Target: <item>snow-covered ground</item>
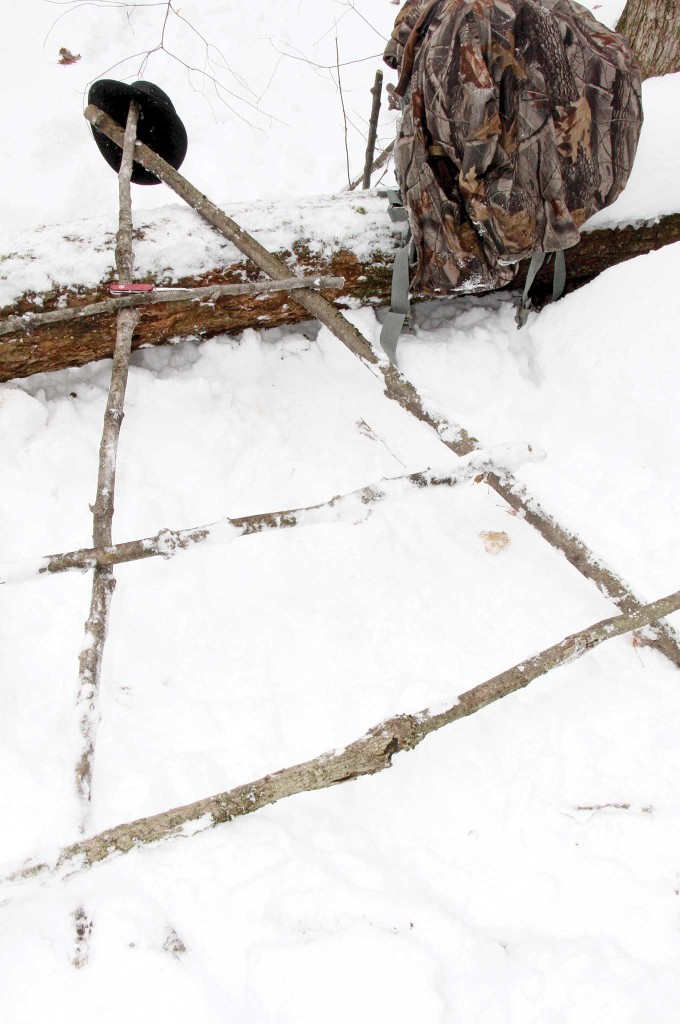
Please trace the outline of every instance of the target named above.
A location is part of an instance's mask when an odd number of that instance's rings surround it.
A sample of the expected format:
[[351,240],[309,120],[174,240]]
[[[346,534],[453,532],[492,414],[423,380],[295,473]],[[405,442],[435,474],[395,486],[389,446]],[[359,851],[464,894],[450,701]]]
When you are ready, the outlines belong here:
[[[0,1006],[11,1024],[199,1020],[208,1024],[367,1024],[377,1019],[438,1024],[668,1024],[680,1015],[680,676],[664,657],[623,637],[433,737],[374,778],[289,800],[214,830],[132,853],[64,881],[0,890]],[[485,486],[423,491],[377,508],[367,520],[276,532],[119,567],[105,658],[90,829],[95,831],[216,793],[350,742],[386,716],[441,703],[576,630],[615,612],[615,608]],[[680,587],[677,393],[680,245],[612,269],[517,332],[506,296],[418,306],[414,335],[400,343],[402,369],[433,406],[488,445],[528,440],[548,455],[518,474],[544,506],[575,531],[646,600]],[[451,460],[433,433],[384,398],[377,380],[326,333],[287,329],[148,350],[134,355],[119,456],[114,539],[125,540],[238,515],[310,504],[374,481]],[[275,53],[283,41],[324,65],[335,61],[335,17],[342,61],[380,52],[397,8],[386,0],[266,0],[246,15],[235,0],[183,4],[180,12],[209,37],[282,125],[248,113],[265,135],[194,92],[183,69],[155,56],[146,74],[169,92],[189,129],[188,177],[221,202],[328,192],[343,185],[344,145],[339,97],[327,75]],[[133,13],[87,5],[62,19],[42,50],[42,38],[61,8],[31,0],[6,0],[11,13],[0,74],[17,99],[2,114],[14,151],[0,166],[2,223],[13,230],[88,217],[116,219],[116,180],[103,163],[80,116],[84,84],[125,55],[152,46],[160,8]],[[77,839],[80,814],[72,778],[80,742],[73,700],[91,578],[73,573],[0,588],[1,695],[0,736],[0,876]],[[109,362],[0,385],[0,559],[6,561],[88,545]],[[670,139],[668,161],[646,188],[644,148],[619,221],[680,210]],[[674,111],[680,75],[645,86],[649,146]],[[344,100],[364,117],[376,60],[342,69]],[[74,912],[81,905],[94,921],[86,967],[73,969]],[[163,188],[137,189],[135,210],[176,202]],[[496,555],[485,551],[483,531],[505,531],[510,543]],[[374,340],[380,328],[373,310],[351,317]],[[68,68],[55,64],[62,44],[83,58]],[[361,168],[363,143],[350,135],[352,172]],[[616,0],[597,12],[613,25],[624,4]],[[188,46],[192,33],[176,24],[177,44]]]

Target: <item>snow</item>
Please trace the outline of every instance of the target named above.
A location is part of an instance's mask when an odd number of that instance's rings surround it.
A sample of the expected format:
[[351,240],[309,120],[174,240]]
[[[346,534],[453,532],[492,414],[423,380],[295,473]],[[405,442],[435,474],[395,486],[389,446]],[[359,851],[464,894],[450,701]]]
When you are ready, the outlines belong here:
[[[0,891],[0,1001],[11,1024],[143,1021],[273,1024],[387,1020],[455,1024],[599,1024],[605,1015],[623,1024],[674,1024],[680,1011],[679,865],[680,703],[677,670],[658,653],[623,636],[438,733],[375,777],[292,798],[219,827],[206,814],[167,842],[137,849],[68,878],[5,883]],[[397,489],[366,514],[240,538],[225,524],[206,545],[117,567],[104,667],[89,834],[215,794],[349,744],[392,714],[450,707],[464,691],[583,627],[615,614],[615,608],[484,484]],[[646,600],[678,588],[677,396],[680,245],[611,269],[516,331],[507,295],[425,304],[416,309],[414,335],[400,342],[400,364],[434,411],[473,433],[564,526],[575,531]],[[323,330],[305,326],[142,350],[133,357],[120,445],[113,540],[141,538],[237,516],[311,505],[415,471],[454,472],[461,464],[429,429],[383,397],[379,380]],[[29,861],[53,863],[60,849],[82,838],[73,774],[81,743],[75,709],[77,667],[91,587],[89,572],[27,578],[46,554],[88,546],[109,361],[0,385],[0,561],[16,565],[13,581],[1,586],[0,879]],[[347,202],[365,204],[367,254],[383,200],[331,198],[342,182],[344,155],[338,96],[328,78],[295,61],[277,63],[270,35],[332,64],[336,17],[342,57],[378,52],[382,41],[347,3],[295,0],[259,4],[245,20],[235,3],[183,4],[182,13],[210,34],[257,94],[276,116],[266,139],[213,100],[216,122],[181,70],[158,55],[147,74],[168,89],[190,130],[186,175],[245,221],[266,245],[285,241],[304,218],[324,245],[346,226]],[[7,0],[11,30],[3,38],[2,80],[21,94],[5,111],[7,138],[24,142],[0,168],[4,252],[17,251],[16,263],[2,266],[4,296],[55,283],[98,281],[112,260],[109,248],[93,253],[90,240],[116,231],[116,184],[78,119],[84,83],[148,41],[153,10],[134,12],[130,33],[123,12],[86,6],[62,19],[41,51],[55,7]],[[678,211],[678,151],[662,125],[677,106],[678,75],[646,83],[642,169],[620,201],[616,224]],[[160,188],[134,190],[135,223],[155,225],[135,249],[142,266],[177,277],[230,252]],[[345,96],[364,117],[374,62],[343,68]],[[74,970],[75,912],[81,905],[94,922],[85,967]],[[397,7],[356,0],[354,6],[386,36]],[[364,308],[349,317],[375,343],[382,312]],[[59,250],[60,223],[71,222],[83,243]],[[486,552],[482,533],[505,533],[510,542],[494,555]],[[61,44],[84,56],[71,68],[53,64]],[[290,209],[289,225],[267,217],[274,196]],[[361,139],[351,135],[351,168],[362,164]],[[613,25],[623,5],[617,0],[598,10]],[[668,152],[668,166],[651,168],[651,153]]]
[[414,338],[405,338],[399,355],[406,375],[428,393],[438,411],[461,422],[485,445],[497,439],[501,430],[508,441],[531,438],[549,453],[546,462],[517,472],[543,507],[559,509],[560,517],[640,594],[651,596],[677,590],[677,547],[679,539],[672,454],[680,445],[680,423],[666,383],[680,375],[680,353],[678,349],[680,244],[674,244],[604,272],[590,285],[532,319],[522,332],[517,332],[509,302],[490,308],[481,303],[449,303],[444,327],[442,304],[415,309],[419,324]]
[[642,95],[644,122],[634,166],[626,188],[614,204],[598,213],[588,221],[588,229],[621,226],[655,220],[665,215],[678,212],[678,179],[680,172],[680,139],[676,133],[668,131],[668,110],[676,111],[680,103],[680,72],[643,81]]

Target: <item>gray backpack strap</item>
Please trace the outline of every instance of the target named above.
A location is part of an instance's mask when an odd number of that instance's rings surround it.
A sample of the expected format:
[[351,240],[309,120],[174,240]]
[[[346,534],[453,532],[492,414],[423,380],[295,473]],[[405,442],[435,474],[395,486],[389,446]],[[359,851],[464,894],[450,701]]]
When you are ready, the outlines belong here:
[[564,250],[558,250],[555,254],[555,259],[553,283],[553,302],[557,301],[563,295],[566,284],[566,263]]
[[[549,254],[545,252],[538,252],[532,256],[522,297],[516,306],[515,320],[519,330],[526,324],[529,313],[533,307],[532,301],[529,297],[529,292],[541,267]],[[559,250],[554,253],[554,269],[552,298],[555,302],[563,295],[566,284],[566,266],[564,250]]]
[[[380,345],[391,362],[396,365],[396,350],[401,333],[410,311],[409,295],[410,267],[415,255],[415,250],[409,230],[405,245],[397,252],[393,267],[390,309],[383,323],[380,338]],[[408,221],[408,214],[402,203],[400,192],[394,189],[389,189],[382,193],[388,200],[389,206],[388,212],[392,221],[396,223]]]
[[533,284],[537,274],[544,262],[547,254],[544,252],[538,252],[532,256],[527,274],[526,281],[522,297],[517,305],[515,315],[515,321],[519,330],[526,324],[529,313],[532,308],[532,302],[529,296],[529,292]]
[[380,345],[391,362],[396,365],[396,350],[401,333],[410,311],[409,295],[410,273],[410,267],[414,257],[415,249],[409,233],[406,243],[397,253],[393,267],[391,297],[391,305],[383,324],[380,337]]

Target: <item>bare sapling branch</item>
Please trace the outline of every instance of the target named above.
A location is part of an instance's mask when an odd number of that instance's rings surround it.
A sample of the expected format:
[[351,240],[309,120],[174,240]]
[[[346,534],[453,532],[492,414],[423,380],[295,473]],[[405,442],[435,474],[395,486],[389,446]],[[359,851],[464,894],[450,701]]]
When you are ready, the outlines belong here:
[[44,575],[86,570],[156,557],[169,558],[196,545],[209,541],[222,544],[231,542],[239,538],[270,531],[342,522],[356,525],[365,521],[379,504],[386,500],[399,500],[410,491],[443,486],[454,487],[473,480],[480,484],[491,472],[501,475],[524,462],[542,461],[544,453],[527,444],[498,445],[484,451],[477,451],[462,459],[455,467],[439,471],[431,469],[380,481],[314,506],[255,514],[238,518],[224,518],[214,523],[182,530],[163,529],[153,537],[97,548],[89,548],[13,563],[0,564],[0,584],[17,583]]
[[[183,806],[112,828],[66,847],[49,862],[29,863],[4,879],[4,884],[10,888],[17,883],[67,877],[111,858],[145,846],[181,836],[195,835],[300,793],[323,789],[378,773],[390,767],[395,754],[414,749],[431,733],[480,711],[487,706],[520,690],[536,679],[561,666],[574,662],[606,641],[644,627],[680,609],[680,590],[631,613],[603,620],[570,636],[488,680],[460,694],[447,709],[435,712],[427,708],[415,714],[401,714],[384,721],[344,748],[326,752],[309,761],[267,775],[257,780]],[[20,897],[23,887],[19,886],[14,892]]]
[[[93,758],[99,717],[99,690],[103,652],[107,634],[110,603],[115,585],[112,567],[98,565],[94,571],[90,611],[85,629],[85,637],[79,660],[79,682],[76,704],[80,717],[80,728],[83,746],[75,771],[77,791],[84,806],[86,816],[91,796]],[[116,343],[99,456],[99,466],[96,499],[93,508],[93,541],[96,548],[111,546],[117,452],[127,382],[132,336],[140,314],[136,309],[121,309],[118,314]],[[131,282],[133,267],[131,193],[130,183],[139,109],[139,104],[131,101],[122,146],[123,153],[119,174],[119,226],[116,248],[116,262],[119,279],[124,282]]]
[[373,99],[371,114],[369,124],[369,130],[362,184],[362,189],[369,189],[371,184],[371,175],[374,162],[374,157],[377,133],[378,122],[381,106],[383,79],[383,72],[379,69],[376,73],[374,85],[371,91]]
[[[459,457],[479,448],[479,444],[462,426],[451,423],[425,406],[419,393],[394,365],[376,353],[367,340],[323,295],[306,290],[296,292],[296,301],[324,325],[377,376],[382,377],[385,396],[398,404],[408,413],[435,430],[443,444]],[[490,474],[488,484],[554,547],[586,578],[590,580],[626,614],[640,607],[641,603],[621,577],[588,548],[586,544],[541,507],[515,479],[508,477],[500,479]],[[270,277],[281,280],[290,273],[285,264],[268,251],[174,169],[139,141],[135,149],[135,159],[161,179]],[[660,651],[680,669],[680,640],[670,626],[664,624],[656,628],[648,644]],[[120,145],[122,133],[119,126],[102,111],[89,105],[83,115],[109,138]]]

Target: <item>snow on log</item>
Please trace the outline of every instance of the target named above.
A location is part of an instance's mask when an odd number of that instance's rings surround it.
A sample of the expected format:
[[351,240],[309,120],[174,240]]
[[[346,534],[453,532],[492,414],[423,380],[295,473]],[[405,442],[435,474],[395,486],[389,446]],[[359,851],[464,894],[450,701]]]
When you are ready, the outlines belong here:
[[[109,284],[114,281],[114,237],[109,219],[98,218],[69,225],[68,229],[58,225],[5,238],[6,253],[0,254],[0,323],[12,317],[24,317],[24,328],[0,335],[0,382],[112,356],[116,321],[114,312],[47,324],[30,324],[31,314],[83,306],[109,298]],[[283,258],[295,276],[338,276],[345,279],[343,290],[323,292],[341,308],[389,303],[392,260],[404,237],[404,228],[389,221],[386,200],[372,191],[293,200],[235,205],[228,211],[267,248]],[[263,280],[259,270],[189,208],[171,206],[139,213],[135,219],[135,280],[191,288]],[[133,340],[133,348],[191,337],[199,338],[299,322],[310,318],[289,293],[279,291],[144,306]],[[580,244],[566,253],[569,287],[576,287],[611,266],[680,239],[680,213],[673,213],[646,224],[585,230]],[[512,286],[523,284],[523,268]],[[542,271],[546,282],[552,274],[550,266]]]

